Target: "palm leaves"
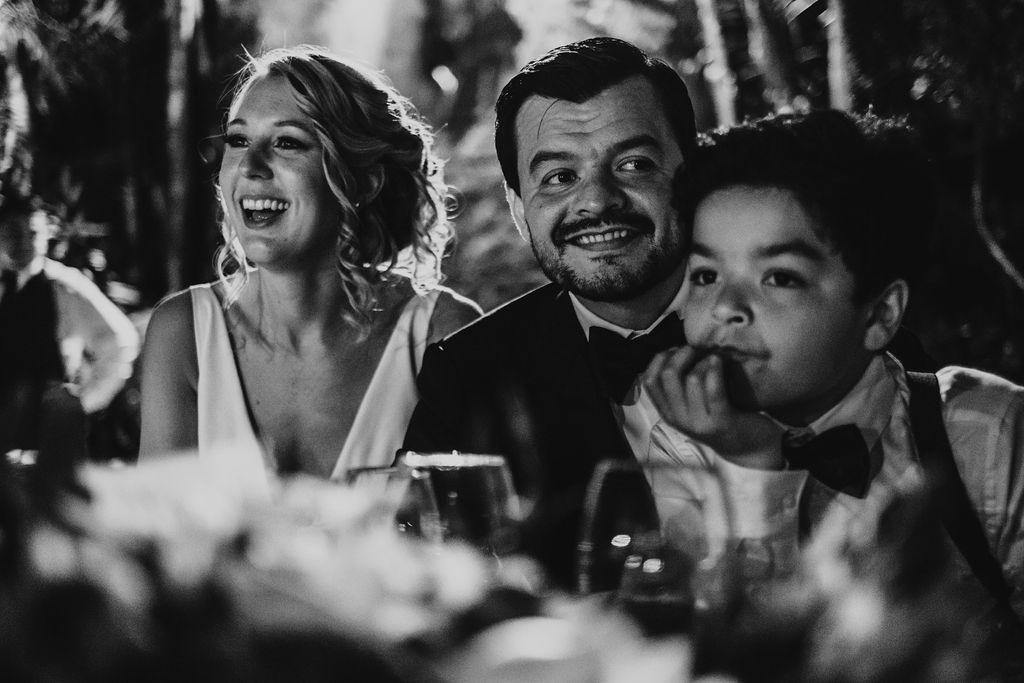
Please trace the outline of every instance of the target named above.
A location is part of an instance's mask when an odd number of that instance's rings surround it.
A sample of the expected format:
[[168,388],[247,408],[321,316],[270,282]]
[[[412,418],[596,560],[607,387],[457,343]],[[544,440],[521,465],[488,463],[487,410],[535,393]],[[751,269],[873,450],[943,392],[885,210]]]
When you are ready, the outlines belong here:
[[51,153],[44,135],[46,122],[55,107],[66,106],[77,97],[94,98],[111,89],[104,87],[116,71],[109,68],[117,55],[117,46],[127,39],[120,6],[112,0],[88,0],[79,2],[0,0],[0,62],[4,68],[0,88],[5,105],[0,111],[0,132],[2,139],[0,182],[22,192],[38,191],[35,181],[37,170],[60,164],[44,157]]

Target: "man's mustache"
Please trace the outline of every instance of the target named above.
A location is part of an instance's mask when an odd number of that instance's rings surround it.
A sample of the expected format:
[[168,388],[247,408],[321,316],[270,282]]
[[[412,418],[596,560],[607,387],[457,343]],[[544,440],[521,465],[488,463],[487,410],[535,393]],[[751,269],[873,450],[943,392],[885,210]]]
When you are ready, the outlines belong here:
[[653,233],[655,229],[653,220],[647,216],[634,211],[613,210],[602,213],[596,216],[563,221],[553,231],[552,238],[556,243],[565,241],[569,236],[583,231],[618,226],[628,226],[645,233]]

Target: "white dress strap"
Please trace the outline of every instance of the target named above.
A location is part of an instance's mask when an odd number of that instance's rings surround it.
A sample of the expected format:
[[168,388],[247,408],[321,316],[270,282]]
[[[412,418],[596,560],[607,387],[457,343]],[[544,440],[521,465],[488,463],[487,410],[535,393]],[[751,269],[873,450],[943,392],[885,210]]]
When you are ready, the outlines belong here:
[[407,426],[418,398],[416,380],[428,339],[430,322],[439,295],[436,291],[423,296],[413,296],[405,306],[390,337],[365,393],[331,477],[335,480],[341,479],[349,468],[390,465],[402,444]]
[[198,368],[197,407],[198,451],[203,460],[217,459],[216,466],[229,465],[242,478],[267,485],[267,473],[273,470],[256,435],[250,418],[222,308],[211,284],[190,287]]

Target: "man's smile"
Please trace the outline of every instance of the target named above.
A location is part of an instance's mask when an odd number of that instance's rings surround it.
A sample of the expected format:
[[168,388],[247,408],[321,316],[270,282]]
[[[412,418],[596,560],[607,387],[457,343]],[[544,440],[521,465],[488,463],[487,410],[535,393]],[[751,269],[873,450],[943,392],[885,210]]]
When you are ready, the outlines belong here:
[[563,251],[566,245],[594,252],[605,252],[618,250],[626,247],[637,239],[645,235],[653,235],[655,228],[653,222],[645,216],[639,213],[619,211],[596,217],[564,222],[557,227],[552,235],[552,241]]
[[586,231],[571,235],[561,240],[562,244],[569,245],[590,251],[610,251],[622,248],[643,234],[637,229],[621,227],[610,227],[604,230],[596,231]]

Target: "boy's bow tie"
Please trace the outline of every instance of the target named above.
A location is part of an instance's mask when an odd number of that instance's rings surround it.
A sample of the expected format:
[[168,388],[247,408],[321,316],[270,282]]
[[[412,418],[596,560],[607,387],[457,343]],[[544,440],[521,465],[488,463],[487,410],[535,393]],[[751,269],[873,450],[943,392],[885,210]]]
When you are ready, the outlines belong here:
[[589,346],[597,363],[599,371],[607,384],[611,396],[617,403],[621,404],[637,376],[646,369],[655,354],[665,349],[685,343],[682,321],[675,314],[670,314],[649,333],[628,339],[617,333],[604,328],[594,327],[590,329]]
[[859,428],[853,424],[844,424],[827,430],[798,445],[783,444],[783,454],[792,469],[805,469],[814,478],[833,489],[862,499],[866,495],[870,481],[870,458],[869,449]]

